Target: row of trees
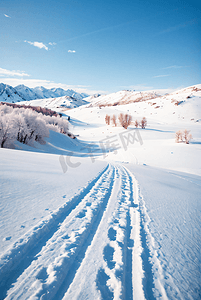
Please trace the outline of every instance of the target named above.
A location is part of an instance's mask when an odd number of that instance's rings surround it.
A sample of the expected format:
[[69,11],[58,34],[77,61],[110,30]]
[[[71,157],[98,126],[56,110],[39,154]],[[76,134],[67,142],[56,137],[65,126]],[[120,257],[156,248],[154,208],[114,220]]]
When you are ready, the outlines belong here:
[[[117,124],[117,120],[118,121],[120,125],[126,129],[127,129],[130,124],[131,126],[132,120],[132,116],[127,114],[119,113],[118,120],[114,114],[112,117],[107,114],[105,118],[105,121],[107,125],[113,124],[116,128]],[[137,121],[137,119],[134,123],[135,127],[138,128],[138,127],[145,128],[147,125],[147,121],[145,117],[143,117],[141,121]]]
[[189,130],[186,129],[182,131],[180,130],[178,130],[175,134],[175,141],[178,143],[183,142],[187,144],[189,144],[190,140],[193,138],[192,135],[191,135]]
[[51,116],[47,116],[37,112],[30,109],[20,108],[13,108],[12,106],[2,105],[0,107],[0,148],[13,148],[16,140],[23,144],[27,144],[33,146],[35,141],[45,145],[45,137],[49,137],[49,129],[65,134],[70,135],[68,128],[69,122],[63,118]]
[[110,125],[112,122],[115,127],[117,126],[117,122],[119,122],[120,125],[126,129],[127,129],[130,124],[131,124],[132,120],[132,116],[127,114],[120,113],[118,117],[118,120],[114,114],[112,117],[107,114],[105,118],[105,121],[107,125]]
[[22,104],[22,105],[14,103],[11,103],[1,102],[0,105],[5,105],[10,106],[14,108],[19,108],[30,109],[39,113],[42,113],[43,115],[52,116],[56,116],[54,117],[61,116],[61,114],[59,114],[55,111],[52,111],[52,110],[48,108],[44,108],[39,106],[35,106],[27,105],[29,106]]

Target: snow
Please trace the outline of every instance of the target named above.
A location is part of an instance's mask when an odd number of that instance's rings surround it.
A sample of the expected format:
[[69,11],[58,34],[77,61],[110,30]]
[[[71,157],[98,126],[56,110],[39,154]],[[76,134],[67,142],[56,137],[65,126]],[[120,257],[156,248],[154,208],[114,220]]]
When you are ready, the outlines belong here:
[[[200,119],[201,119],[199,85],[146,101],[114,106],[105,106],[103,96],[96,98],[88,105],[69,110],[70,119],[70,131],[78,137],[74,140],[51,130],[45,145],[34,143],[34,148],[16,142],[16,150],[0,149],[1,180],[0,199],[0,299],[137,299],[200,299],[200,223],[201,163],[200,159],[201,141]],[[126,130],[119,126],[105,125],[105,114],[118,116],[120,112],[132,114],[133,120],[146,116],[148,122],[147,129],[136,129],[132,123]],[[175,143],[175,131],[186,129],[191,130],[194,139],[189,144]],[[108,96],[113,104],[121,96],[132,92],[125,91]],[[94,104],[102,98],[103,107]],[[183,102],[175,106],[175,101]]]

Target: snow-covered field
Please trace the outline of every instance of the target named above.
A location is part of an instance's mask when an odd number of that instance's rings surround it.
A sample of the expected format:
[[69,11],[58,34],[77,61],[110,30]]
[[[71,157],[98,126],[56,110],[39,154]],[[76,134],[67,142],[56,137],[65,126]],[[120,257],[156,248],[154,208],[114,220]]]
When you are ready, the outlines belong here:
[[[137,299],[200,299],[200,250],[201,136],[200,124],[201,114],[201,91],[189,87],[187,92],[183,91],[150,100],[125,105],[105,106],[104,96],[99,97],[92,102],[92,106],[81,106],[67,112],[71,116],[70,129],[78,138],[74,140],[55,132],[50,132],[50,137],[46,141],[46,145],[35,144],[35,148],[16,143],[17,150],[0,149],[0,175],[1,179],[0,200],[0,299]],[[122,112],[131,114],[134,121],[145,116],[148,122],[146,129],[136,129],[132,123],[126,130],[119,126],[105,125],[105,115],[118,114]],[[175,131],[185,129],[191,130],[193,139],[189,144],[175,143]],[[113,103],[120,101],[119,94],[108,96]],[[184,101],[176,106],[175,101]],[[101,101],[101,107],[94,102]]]

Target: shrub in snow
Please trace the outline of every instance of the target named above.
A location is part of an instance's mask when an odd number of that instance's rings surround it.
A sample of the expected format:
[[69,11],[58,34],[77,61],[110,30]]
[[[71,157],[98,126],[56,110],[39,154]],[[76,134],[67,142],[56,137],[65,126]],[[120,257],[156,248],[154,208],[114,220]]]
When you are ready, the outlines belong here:
[[137,120],[135,120],[135,124],[134,122],[136,128],[138,128],[139,124]]
[[124,119],[123,115],[124,117],[123,113],[120,113],[118,117],[119,122],[122,127],[123,125],[123,120]]
[[140,123],[141,128],[144,129],[147,125],[147,121],[145,117],[143,117]]
[[105,116],[105,121],[107,125],[110,125],[110,116],[108,115]]
[[191,136],[190,131],[185,129],[183,133],[183,137],[186,144],[189,144],[189,142],[192,138],[192,134]]
[[177,143],[182,142],[182,132],[183,131],[179,130],[175,133],[175,140]]
[[190,131],[185,129],[184,131],[178,130],[175,134],[175,140],[177,143],[182,142],[187,143],[185,144],[189,144],[189,143],[192,138],[192,134],[191,136]]
[[117,126],[116,117],[114,114],[112,117],[112,121],[115,127]]
[[118,117],[120,123],[122,127],[124,127],[126,130],[131,123],[132,121],[132,116],[127,114],[123,115],[125,114],[121,113],[120,114]]

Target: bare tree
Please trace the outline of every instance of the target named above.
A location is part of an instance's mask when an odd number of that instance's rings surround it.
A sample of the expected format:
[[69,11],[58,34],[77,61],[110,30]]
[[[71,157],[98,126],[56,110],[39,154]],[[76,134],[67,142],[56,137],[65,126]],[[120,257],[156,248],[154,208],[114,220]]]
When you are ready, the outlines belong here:
[[124,116],[123,113],[120,113],[118,117],[119,122],[122,127],[123,127]]
[[135,127],[138,128],[139,124],[139,123],[136,119],[135,121]]
[[142,129],[143,128],[144,129],[147,125],[147,121],[145,117],[143,117],[140,123]]
[[107,125],[110,125],[110,116],[107,114],[106,113],[105,121]]
[[191,136],[190,131],[185,129],[183,133],[183,137],[186,144],[189,144],[189,142],[192,138],[192,134]]
[[123,126],[126,130],[131,123],[132,121],[132,116],[127,114],[124,116],[124,126]]
[[114,114],[112,117],[112,121],[115,127],[117,126],[116,117]]
[[120,115],[118,117],[120,123],[122,127],[124,127],[126,130],[131,123],[132,121],[132,116],[127,114],[125,115],[122,113],[120,113]]
[[182,142],[182,135],[183,135],[181,130],[178,130],[175,134],[175,140],[177,143]]
[[177,143],[181,142],[185,142],[186,144],[190,144],[189,143],[192,138],[192,134],[191,136],[190,131],[185,129],[184,131],[178,130],[175,134],[175,140]]

